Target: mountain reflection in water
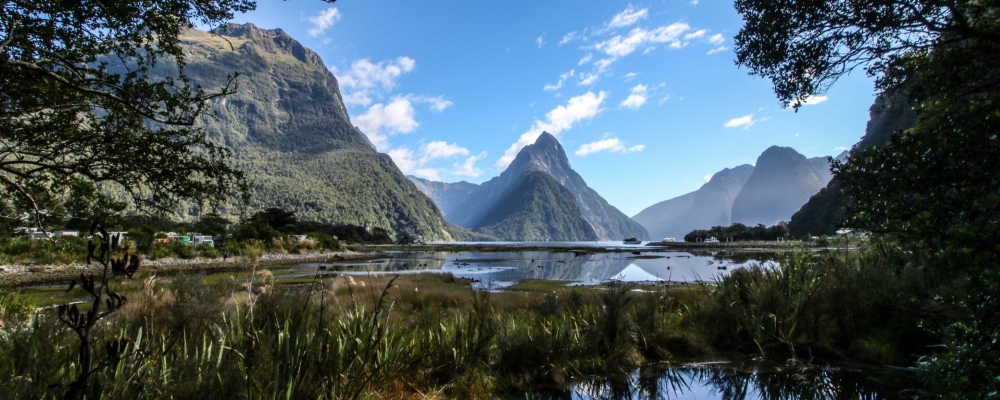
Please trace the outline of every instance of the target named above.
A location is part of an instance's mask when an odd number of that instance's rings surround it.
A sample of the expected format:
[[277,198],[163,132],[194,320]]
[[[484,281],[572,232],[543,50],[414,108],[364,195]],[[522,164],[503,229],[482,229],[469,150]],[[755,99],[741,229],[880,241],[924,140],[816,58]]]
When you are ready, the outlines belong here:
[[457,277],[472,279],[484,285],[504,286],[518,281],[531,279],[569,281],[581,284],[601,283],[609,280],[689,282],[713,281],[717,276],[762,260],[761,255],[729,254],[715,252],[696,253],[673,251],[656,251],[638,247],[634,251],[610,252],[579,250],[475,251],[412,251],[388,252],[385,259],[366,262],[305,264],[299,265],[290,277],[297,275],[308,276],[315,273],[315,269],[321,266],[327,271],[343,274],[430,272],[435,271],[451,273]]

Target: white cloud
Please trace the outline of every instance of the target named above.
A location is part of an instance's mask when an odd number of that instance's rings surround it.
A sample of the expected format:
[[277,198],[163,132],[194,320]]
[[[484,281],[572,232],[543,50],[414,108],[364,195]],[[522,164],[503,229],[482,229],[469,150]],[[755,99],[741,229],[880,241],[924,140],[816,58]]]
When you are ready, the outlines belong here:
[[647,99],[647,86],[640,84],[631,89],[631,94],[624,100],[620,103],[619,107],[626,107],[636,109],[643,105]]
[[590,73],[586,74],[580,74],[581,79],[578,85],[587,86],[591,85],[596,82],[599,78],[599,74],[595,73]]
[[648,9],[638,9],[630,3],[625,10],[615,15],[608,24],[608,27],[612,29],[630,26],[647,17],[648,15]]
[[563,86],[564,81],[571,77],[575,76],[575,69],[572,69],[566,73],[560,74],[558,82],[555,84],[548,84],[544,86],[543,90],[548,91],[555,91],[559,89]]
[[[449,143],[442,141],[435,141],[422,145],[418,153],[404,146],[388,151],[388,153],[395,163],[403,173],[412,175],[427,179],[441,181],[441,170],[438,168],[428,167],[427,164],[432,161],[438,159],[449,158],[460,155],[469,155],[469,150],[454,143]],[[486,154],[481,154],[484,158]],[[469,167],[474,169],[474,165]],[[474,160],[471,164],[475,164]]]
[[399,97],[386,105],[380,103],[372,105],[365,113],[357,117],[354,123],[367,135],[369,139],[380,151],[386,149],[388,145],[388,136],[403,133],[410,133],[420,125],[414,119],[415,111],[409,98]]
[[709,55],[724,51],[728,50],[730,49],[726,46],[720,46],[707,51],[709,52],[705,53]]
[[[689,43],[689,39],[684,39],[685,35],[691,28],[687,23],[679,22],[672,24],[658,27],[652,30],[648,30],[641,28],[634,28],[626,36],[618,35],[594,44],[594,48],[610,57],[598,61],[603,64],[598,66],[601,71],[612,63],[623,57],[630,55],[642,46],[647,46],[646,51],[650,50],[657,44],[666,44],[672,48],[683,48]],[[705,34],[698,35],[695,31],[696,36],[691,39],[695,39]]]
[[406,147],[401,147],[388,151],[388,154],[397,166],[404,174],[412,174],[412,172],[418,168],[419,162],[415,158],[413,151]]
[[632,80],[639,75],[635,72],[629,72],[622,78],[627,82]]
[[403,74],[413,71],[415,67],[415,61],[411,58],[402,56],[392,60],[373,63],[366,59],[360,59],[354,62],[349,70],[339,76],[338,80],[341,86],[353,89],[368,89],[380,87],[384,89],[392,89],[396,84],[395,80]]
[[452,105],[453,103],[442,96],[438,96],[432,97],[423,95],[415,96],[407,96],[415,102],[420,103],[429,104],[431,110],[437,112],[441,112]]
[[546,42],[544,40],[544,32],[541,36],[537,37],[535,41],[539,49],[541,49]]
[[308,31],[309,35],[313,37],[317,37],[323,34],[328,29],[334,25],[341,17],[339,10],[335,7],[330,7],[321,11],[317,14],[306,19],[313,25]]
[[[824,102],[828,100],[828,96],[810,96],[803,101],[802,100],[801,105],[817,105]],[[792,103],[794,104],[792,105],[796,104],[798,103]]]
[[841,152],[849,150],[849,148],[841,146],[837,146],[832,149],[836,152]]
[[468,149],[461,147],[454,143],[449,144],[449,143],[442,141],[435,141],[425,144],[421,148],[421,155],[420,162],[423,164],[438,158],[447,158],[458,155],[469,155],[469,150]]
[[689,2],[693,5],[697,5],[699,4],[699,0],[692,0]]
[[705,181],[706,182],[707,182],[711,180],[712,176],[711,174],[707,174],[703,177]]
[[367,59],[360,59],[353,62],[350,69],[341,73],[335,67],[331,69],[338,79],[339,84],[347,94],[344,98],[345,103],[366,106],[370,104],[377,91],[390,91],[396,86],[396,81],[401,75],[415,70],[415,61],[411,58],[403,56],[392,60],[373,63]]
[[559,47],[575,39],[577,33],[578,32],[574,31],[564,35],[562,38],[558,43]]
[[602,58],[594,63],[594,64],[598,69],[598,73],[602,73],[616,60],[613,58]]
[[618,152],[625,153],[642,151],[645,146],[643,145],[637,145],[630,147],[626,147],[624,143],[618,138],[611,137],[601,140],[581,145],[574,154],[581,157],[585,157],[590,154],[601,152]]
[[592,53],[588,53],[588,54],[579,60],[577,64],[579,66],[581,66],[587,63],[592,60],[593,55]]
[[543,131],[555,135],[570,128],[575,124],[583,120],[592,118],[602,111],[601,106],[603,102],[607,97],[607,93],[602,91],[597,94],[589,91],[582,95],[570,98],[566,105],[561,105],[547,113],[545,121],[535,120],[530,129],[522,134],[518,140],[509,147],[495,165],[497,169],[506,168],[522,148],[533,143]]
[[684,40],[687,41],[703,38],[707,32],[707,30],[705,29],[700,29],[700,30],[690,33],[684,35]]
[[484,151],[476,155],[466,158],[464,162],[460,164],[455,162],[454,166],[455,170],[453,171],[454,175],[473,177],[481,176],[485,171],[474,166],[476,163],[487,156],[487,152]]
[[740,128],[747,129],[754,125],[758,121],[753,118],[753,114],[749,114],[741,117],[734,118],[725,123],[724,126],[728,128]]
[[709,43],[713,45],[720,45],[724,43],[725,37],[720,33],[718,33],[708,38],[708,43]]

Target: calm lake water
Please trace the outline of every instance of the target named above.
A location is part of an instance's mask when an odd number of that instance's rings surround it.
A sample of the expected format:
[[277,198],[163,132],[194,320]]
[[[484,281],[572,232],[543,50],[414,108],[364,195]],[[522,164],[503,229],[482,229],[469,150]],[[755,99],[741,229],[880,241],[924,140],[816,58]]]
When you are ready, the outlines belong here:
[[538,243],[539,250],[523,250],[529,243],[515,243],[521,250],[499,251],[479,251],[475,250],[463,251],[404,251],[384,252],[386,258],[362,262],[339,262],[302,264],[291,267],[272,268],[278,279],[315,276],[317,272],[343,274],[440,272],[450,273],[457,277],[475,280],[480,287],[497,289],[528,279],[568,281],[581,285],[597,284],[614,279],[635,282],[712,282],[719,276],[754,263],[768,260],[774,255],[724,252],[692,252],[670,251],[643,246],[624,246],[619,242],[576,242],[554,243]]
[[720,399],[731,400],[754,399],[891,399],[904,397],[899,388],[911,387],[913,376],[901,373],[881,370],[822,367],[794,363],[784,364],[736,363],[720,362],[661,366],[651,365],[638,370],[627,379],[617,380],[596,379],[582,382],[567,389],[530,393],[525,397],[541,399],[688,399],[693,400]]

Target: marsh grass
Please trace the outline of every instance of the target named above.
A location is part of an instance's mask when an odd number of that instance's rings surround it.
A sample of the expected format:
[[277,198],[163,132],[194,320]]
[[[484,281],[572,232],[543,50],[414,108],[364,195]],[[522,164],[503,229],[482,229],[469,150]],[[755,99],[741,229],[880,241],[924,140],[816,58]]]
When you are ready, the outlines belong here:
[[[929,294],[937,290],[908,256],[889,245],[853,254],[791,254],[782,263],[734,271],[715,286],[636,287],[618,282],[599,287],[489,293],[470,289],[469,282],[439,273],[403,275],[321,275],[277,286],[270,270],[258,269],[237,280],[201,275],[159,277],[151,275],[121,283],[132,301],[95,329],[100,338],[125,337],[133,344],[117,364],[96,376],[89,397],[263,398],[487,398],[519,396],[538,388],[560,388],[598,375],[618,384],[638,367],[663,360],[733,352],[770,360],[848,359],[881,364],[902,364],[934,342],[919,327],[936,305]],[[23,297],[0,295],[0,383],[15,398],[53,397],[72,378],[73,358],[68,332],[53,322],[52,310],[25,308]]]

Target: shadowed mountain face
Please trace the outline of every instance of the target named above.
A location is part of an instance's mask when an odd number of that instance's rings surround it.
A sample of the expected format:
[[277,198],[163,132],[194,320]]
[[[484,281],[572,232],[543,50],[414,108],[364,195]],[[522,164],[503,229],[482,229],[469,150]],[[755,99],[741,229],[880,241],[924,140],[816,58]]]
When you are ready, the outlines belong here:
[[786,221],[807,202],[810,197],[826,185],[830,177],[826,158],[808,159],[791,148],[772,146],[763,152],[759,157],[752,173],[734,201],[732,209],[732,222],[750,225],[764,224],[770,226],[782,221]]
[[574,200],[573,194],[547,174],[539,171],[530,171],[498,201],[480,222],[477,231],[507,240],[534,241],[583,241],[598,240],[597,234],[581,213]]
[[[195,83],[209,89],[224,85],[228,75],[239,72],[236,94],[211,101],[211,115],[199,120],[208,136],[231,149],[236,166],[245,171],[253,187],[248,213],[274,206],[294,211],[301,219],[382,227],[435,240],[451,239],[444,221],[435,204],[420,192],[399,170],[388,155],[378,153],[363,134],[350,123],[336,80],[316,53],[304,47],[281,30],[262,30],[251,24],[239,25],[231,24],[209,33],[191,29],[181,35],[189,60],[185,72]],[[200,210],[193,205],[185,212],[194,217]],[[235,216],[236,210],[223,208],[223,212]]]
[[696,191],[652,205],[635,215],[633,219],[643,225],[655,239],[671,237],[679,240],[692,231],[698,229],[709,229],[715,226],[728,226],[737,222],[752,226],[759,224],[771,225],[788,220],[795,211],[830,180],[829,161],[825,156],[808,159],[791,148],[773,147],[768,149],[758,158],[756,166],[744,165],[718,172],[709,181]]
[[449,219],[449,215],[453,214],[456,209],[460,207],[466,202],[479,186],[479,185],[463,181],[452,183],[437,182],[424,179],[413,176],[407,175],[407,178],[411,180],[421,192],[428,196],[439,208],[446,220]]
[[[789,229],[792,235],[798,236],[815,235],[833,235],[844,220],[847,201],[841,191],[841,181],[834,176],[825,188],[810,198],[808,202],[798,211],[793,215],[789,223]],[[887,144],[892,135],[899,130],[911,127],[916,123],[916,116],[909,105],[897,99],[888,99],[884,96],[879,96],[870,109],[870,119],[867,124],[865,134],[853,148],[858,149],[863,149],[874,146],[883,146]],[[846,161],[846,157],[837,157],[842,161]]]
[[[583,179],[571,168],[564,150],[555,137],[544,132],[534,143],[522,149],[507,169],[498,176],[480,185],[467,195],[459,194],[463,190],[446,185],[441,188],[438,205],[443,209],[448,221],[463,227],[479,230],[490,226],[490,232],[505,240],[522,240],[535,234],[520,224],[506,224],[502,220],[515,214],[521,216],[529,214],[510,213],[510,204],[519,204],[515,208],[521,210],[533,210],[534,224],[546,224],[563,227],[547,233],[551,240],[620,240],[631,235],[647,240],[648,235],[643,227],[612,206],[585,183]],[[576,206],[576,212],[571,212],[563,207],[545,207],[533,203],[544,199],[553,200],[557,198],[571,200]],[[544,196],[522,192],[526,186],[537,190],[546,187]],[[579,229],[573,220],[581,217],[591,229]],[[437,186],[423,185],[425,193]],[[544,174],[548,179],[535,176],[535,172]],[[549,188],[553,182],[563,189]],[[525,182],[530,176],[534,176],[530,185]],[[503,230],[497,230],[496,226],[505,226]],[[524,199],[514,199],[522,195]]]
[[713,175],[711,179],[696,191],[652,205],[634,216],[633,219],[643,225],[654,239],[672,237],[678,239],[695,229],[704,229],[716,226],[729,226],[731,219],[731,211],[733,202],[753,171],[753,166],[746,164],[731,169],[727,168]]

